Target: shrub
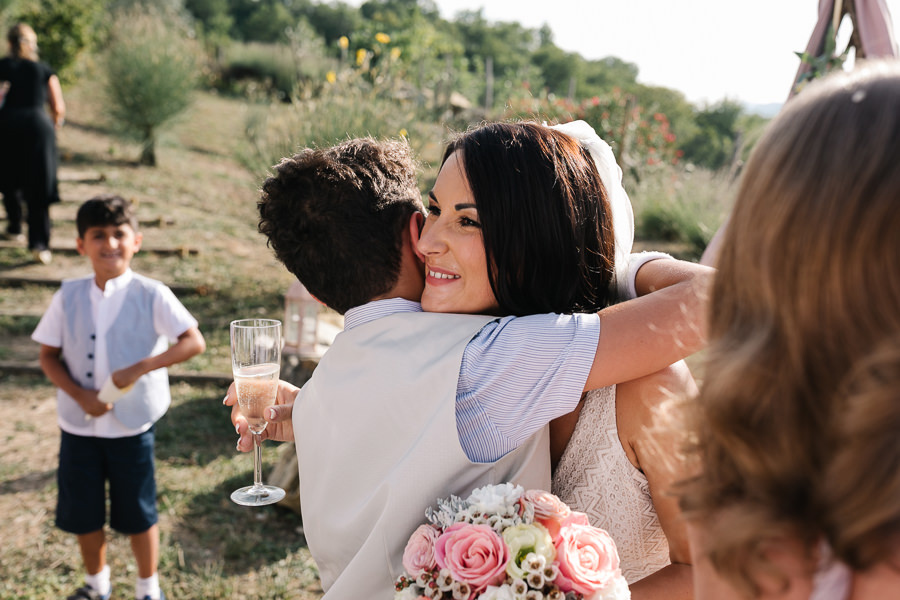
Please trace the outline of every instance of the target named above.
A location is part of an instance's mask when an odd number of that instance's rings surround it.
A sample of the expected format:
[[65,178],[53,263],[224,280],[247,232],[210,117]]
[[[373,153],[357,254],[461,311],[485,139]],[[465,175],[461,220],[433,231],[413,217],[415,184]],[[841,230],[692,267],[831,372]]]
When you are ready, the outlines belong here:
[[123,133],[137,138],[143,146],[139,163],[152,166],[156,164],[155,148],[158,129],[188,107],[198,80],[199,58],[197,43],[190,38],[184,22],[173,14],[151,9],[133,7],[115,14],[113,23],[111,43],[104,60],[106,71],[105,92],[106,108],[109,115]]
[[598,135],[610,144],[623,170],[630,171],[635,177],[644,175],[660,167],[677,163],[680,153],[676,146],[676,136],[671,132],[668,117],[661,112],[652,112],[640,104],[639,99],[616,88],[604,96],[598,96],[576,103],[570,100],[546,95],[538,98],[522,97],[509,102],[504,118],[524,118],[563,122],[575,119],[584,120],[594,128]]
[[699,258],[711,238],[729,213],[736,193],[737,182],[724,173],[698,168],[667,167],[648,172],[638,181],[626,177],[625,185],[631,198],[635,213],[636,237],[646,240],[657,240],[677,243],[685,246],[682,258]]
[[287,30],[288,43],[234,42],[224,49],[222,63],[219,68],[222,88],[230,92],[244,93],[251,96],[258,91],[288,102],[301,86],[311,82],[324,80],[327,72],[336,69],[337,60],[328,56],[323,40],[313,31],[305,20],[299,20],[295,26]]
[[295,94],[291,104],[260,107],[249,115],[245,130],[248,142],[241,157],[246,166],[254,172],[260,172],[278,163],[282,157],[293,155],[300,147],[326,147],[351,137],[371,136],[377,138],[408,137],[414,149],[421,151],[432,135],[419,136],[418,131],[433,131],[419,119],[412,91],[392,70],[396,65],[390,57],[380,62],[378,68],[371,67],[364,49],[359,55],[358,66],[342,68],[339,73],[329,72],[321,81],[305,83]]

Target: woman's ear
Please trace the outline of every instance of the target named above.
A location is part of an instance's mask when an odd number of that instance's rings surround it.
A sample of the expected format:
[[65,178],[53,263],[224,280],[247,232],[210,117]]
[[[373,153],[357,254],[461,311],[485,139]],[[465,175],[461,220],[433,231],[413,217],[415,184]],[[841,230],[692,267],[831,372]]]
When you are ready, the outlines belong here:
[[410,216],[409,228],[410,240],[413,250],[418,259],[424,263],[424,256],[418,249],[418,244],[422,228],[424,225],[425,218],[423,214],[417,211]]

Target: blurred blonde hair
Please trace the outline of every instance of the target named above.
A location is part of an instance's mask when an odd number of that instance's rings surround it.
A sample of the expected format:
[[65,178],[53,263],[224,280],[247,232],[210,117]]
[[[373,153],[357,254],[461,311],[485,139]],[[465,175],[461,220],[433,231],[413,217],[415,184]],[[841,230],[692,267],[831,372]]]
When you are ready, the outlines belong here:
[[[702,466],[702,473],[685,484],[682,505],[689,517],[703,521],[710,534],[705,551],[716,568],[749,596],[758,595],[760,575],[779,575],[779,567],[766,559],[767,546],[788,536],[802,541],[812,552],[825,533],[838,558],[859,569],[885,557],[868,544],[897,529],[900,452],[896,422],[877,452],[865,451],[858,437],[872,424],[854,403],[860,398],[894,397],[893,406],[883,401],[881,419],[900,410],[897,380],[865,379],[867,394],[850,393],[847,381],[877,347],[897,341],[900,330],[900,112],[900,65],[878,61],[817,81],[789,103],[770,125],[748,161],[719,259],[710,312],[710,346],[703,385],[692,415],[693,453]],[[893,491],[863,496],[857,492],[881,487]]]

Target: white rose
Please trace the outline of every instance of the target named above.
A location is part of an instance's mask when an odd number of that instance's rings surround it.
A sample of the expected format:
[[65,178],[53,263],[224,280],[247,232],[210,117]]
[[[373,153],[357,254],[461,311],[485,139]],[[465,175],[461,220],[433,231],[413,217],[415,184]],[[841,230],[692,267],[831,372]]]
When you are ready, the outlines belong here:
[[[503,532],[502,536],[510,551],[511,560],[507,564],[506,571],[512,578],[528,579],[528,575],[533,572],[540,574],[546,564],[552,563],[556,555],[556,551],[549,533],[544,527],[538,524],[527,525],[523,524],[508,528]],[[530,568],[532,562],[540,563],[535,569]],[[542,585],[531,587],[542,587]]]

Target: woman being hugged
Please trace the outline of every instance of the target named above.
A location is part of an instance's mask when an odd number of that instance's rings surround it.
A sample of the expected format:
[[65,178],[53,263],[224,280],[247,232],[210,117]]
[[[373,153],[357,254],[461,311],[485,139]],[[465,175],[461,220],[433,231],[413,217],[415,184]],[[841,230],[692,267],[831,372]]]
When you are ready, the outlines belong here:
[[896,263],[900,248],[900,65],[871,63],[815,83],[788,104],[770,126],[749,160],[717,262],[719,269],[711,298],[709,359],[699,401],[691,413],[700,475],[686,483],[682,504],[690,520],[697,598],[848,599],[900,597],[900,272]]
[[[630,255],[633,232],[630,205],[611,151],[584,122],[549,127],[534,123],[500,123],[487,125],[462,134],[449,145],[430,197],[429,212],[417,246],[427,267],[422,306],[425,311],[514,315],[500,320],[500,327],[523,327],[521,345],[534,344],[530,352],[509,348],[471,363],[472,368],[501,373],[506,362],[519,362],[541,353],[541,340],[531,339],[525,324],[539,315],[602,312],[593,366],[584,385],[588,398],[579,404],[577,394],[569,410],[585,407],[579,427],[577,411],[551,425],[551,456],[559,463],[552,490],[574,509],[588,514],[592,524],[608,530],[618,546],[622,568],[636,598],[689,598],[691,578],[686,536],[676,502],[667,489],[679,471],[670,469],[676,450],[673,440],[651,439],[648,430],[655,406],[666,396],[657,389],[663,383],[675,393],[691,393],[693,382],[682,363],[651,375],[686,354],[672,355],[680,340],[694,339],[700,331],[678,331],[674,324],[684,322],[684,305],[660,305],[659,311],[633,312],[624,304],[608,307],[618,299],[634,298],[677,281],[684,270],[698,268],[657,253]],[[552,412],[552,389],[537,395],[529,393],[539,386],[506,380],[501,387],[510,400],[509,413],[496,415],[494,437],[511,437],[501,423],[517,421],[516,412],[530,402],[547,402],[546,412]],[[462,415],[478,415],[489,412],[473,392],[462,390],[468,403]],[[556,357],[561,362],[579,360],[571,343],[569,355]],[[641,335],[647,336],[647,345],[629,343]],[[668,291],[663,289],[635,302],[647,300]],[[614,384],[647,377],[621,387]],[[623,320],[608,318],[616,310]],[[471,456],[474,461],[493,457]]]
[[[8,220],[5,236],[9,239],[22,239],[23,201],[27,207],[28,233],[28,247],[39,262],[46,264],[52,259],[49,248],[50,228],[49,205],[59,200],[57,188],[57,152],[55,130],[64,122],[65,108],[59,79],[48,65],[38,60],[37,36],[30,26],[20,23],[10,29],[7,36],[10,51],[9,56],[0,59],[0,86],[7,91],[0,102],[0,188]],[[44,109],[49,103],[50,115]]]

